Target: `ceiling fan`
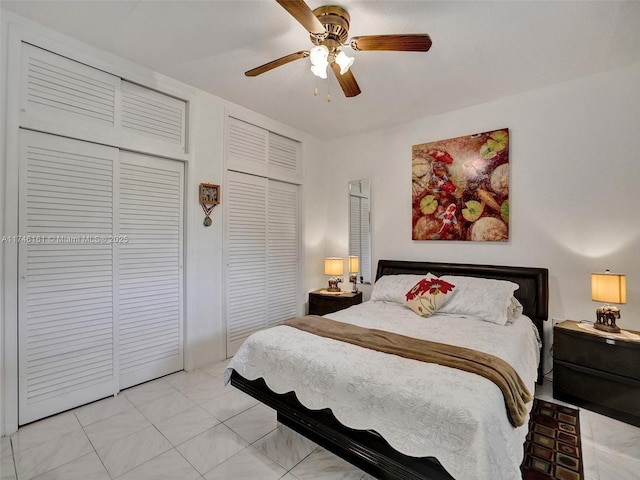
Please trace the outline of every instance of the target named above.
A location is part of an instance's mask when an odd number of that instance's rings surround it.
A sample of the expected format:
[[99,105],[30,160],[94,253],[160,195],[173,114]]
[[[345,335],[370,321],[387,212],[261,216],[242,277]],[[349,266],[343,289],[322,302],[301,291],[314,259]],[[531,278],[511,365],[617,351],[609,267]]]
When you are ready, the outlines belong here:
[[302,0],[275,0],[310,33],[310,39],[315,46],[309,50],[303,50],[287,55],[245,72],[245,76],[254,77],[298,59],[310,57],[313,73],[321,78],[326,78],[327,66],[330,66],[346,97],[356,97],[361,91],[350,68],[354,59],[349,57],[339,48],[348,46],[357,51],[399,51],[428,52],[432,43],[428,34],[373,35],[352,37],[347,44],[350,16],[346,10],[338,6],[322,6],[313,10]]

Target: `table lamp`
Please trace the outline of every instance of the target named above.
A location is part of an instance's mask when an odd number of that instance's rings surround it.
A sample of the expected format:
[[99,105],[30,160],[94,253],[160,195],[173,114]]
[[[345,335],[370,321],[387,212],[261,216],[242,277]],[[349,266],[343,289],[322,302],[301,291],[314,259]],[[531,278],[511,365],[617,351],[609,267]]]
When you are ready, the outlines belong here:
[[325,274],[333,277],[329,279],[327,291],[332,292],[340,292],[340,289],[337,284],[343,282],[342,276],[344,272],[344,260],[341,258],[333,257],[325,258]]
[[358,293],[357,284],[357,275],[359,271],[359,257],[355,256],[348,256],[348,270],[350,275],[348,280],[353,284],[352,293]]
[[622,304],[626,303],[626,278],[624,274],[615,274],[606,269],[605,273],[591,273],[592,295],[592,300],[606,303],[596,310],[596,316],[597,320],[594,326],[596,329],[611,333],[619,333],[620,329],[616,324],[616,319],[620,318],[620,310],[614,306],[608,305],[608,303]]

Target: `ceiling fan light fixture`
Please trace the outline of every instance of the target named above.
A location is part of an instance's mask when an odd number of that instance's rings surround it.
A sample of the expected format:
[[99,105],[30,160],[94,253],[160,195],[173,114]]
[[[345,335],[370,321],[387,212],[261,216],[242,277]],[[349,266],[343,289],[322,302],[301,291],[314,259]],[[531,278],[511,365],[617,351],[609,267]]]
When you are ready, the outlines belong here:
[[310,54],[309,58],[313,66],[324,66],[328,65],[328,61],[329,49],[324,45],[318,45],[310,49]]
[[311,70],[313,74],[322,79],[327,79],[327,73],[329,49],[323,45],[319,45],[312,48],[311,47],[309,56],[311,64]]
[[354,58],[346,55],[343,51],[339,51],[339,52],[335,57],[335,61],[340,67],[340,74],[343,75],[348,72],[350,68],[354,62]]
[[327,68],[328,64],[324,64],[326,65],[311,65],[310,69],[313,74],[318,77],[322,79],[327,79]]

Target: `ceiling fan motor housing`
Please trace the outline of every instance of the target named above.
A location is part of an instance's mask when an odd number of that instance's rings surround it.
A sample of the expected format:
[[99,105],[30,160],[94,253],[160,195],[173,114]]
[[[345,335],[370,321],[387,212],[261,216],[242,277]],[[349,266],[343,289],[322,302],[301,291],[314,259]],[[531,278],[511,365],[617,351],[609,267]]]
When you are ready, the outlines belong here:
[[326,30],[327,34],[325,38],[319,38],[311,33],[310,37],[312,42],[316,45],[325,45],[331,53],[338,47],[345,44],[348,38],[348,33],[350,21],[350,17],[347,11],[338,6],[322,6],[313,10],[313,13],[324,26]]

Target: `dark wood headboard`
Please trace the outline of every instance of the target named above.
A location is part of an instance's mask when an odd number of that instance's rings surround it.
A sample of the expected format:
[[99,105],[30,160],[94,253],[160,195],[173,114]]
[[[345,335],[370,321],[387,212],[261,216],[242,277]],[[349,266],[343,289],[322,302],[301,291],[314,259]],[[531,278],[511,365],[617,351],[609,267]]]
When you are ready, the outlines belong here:
[[[519,289],[514,292],[514,296],[523,304],[523,313],[532,319],[538,330],[544,348],[543,322],[548,319],[548,303],[549,299],[548,276],[548,269],[543,268],[465,264],[387,260],[379,260],[377,269],[376,280],[385,275],[406,274],[422,274],[431,273],[436,276],[449,275],[469,276],[511,281],[519,285]],[[538,381],[542,382],[543,362],[543,355],[541,355]]]

